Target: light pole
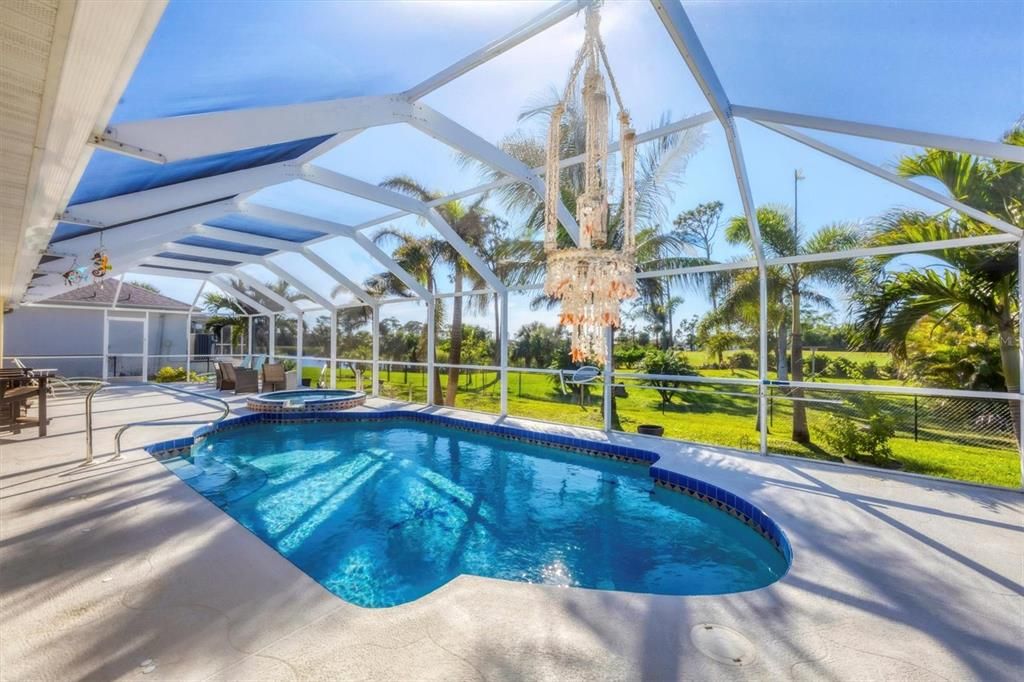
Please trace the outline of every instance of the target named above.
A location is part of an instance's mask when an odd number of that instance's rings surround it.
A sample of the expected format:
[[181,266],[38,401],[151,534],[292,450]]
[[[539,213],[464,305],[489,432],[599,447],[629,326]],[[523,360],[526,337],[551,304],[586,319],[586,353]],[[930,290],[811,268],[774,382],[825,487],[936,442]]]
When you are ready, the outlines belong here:
[[805,179],[805,177],[800,169],[794,169],[793,177],[794,179],[794,234],[796,234],[798,230],[798,181]]

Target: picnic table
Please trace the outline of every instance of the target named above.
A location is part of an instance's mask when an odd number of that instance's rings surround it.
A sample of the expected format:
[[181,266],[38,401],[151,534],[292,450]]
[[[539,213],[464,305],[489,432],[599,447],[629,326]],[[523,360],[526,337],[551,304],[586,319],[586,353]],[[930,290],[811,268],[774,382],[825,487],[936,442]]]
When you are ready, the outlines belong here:
[[12,423],[17,421],[17,415],[14,411],[20,408],[14,401],[25,400],[34,393],[37,397],[38,435],[42,437],[47,435],[47,413],[48,379],[57,376],[57,369],[7,368],[0,368],[0,383],[4,387],[0,394],[12,400]]

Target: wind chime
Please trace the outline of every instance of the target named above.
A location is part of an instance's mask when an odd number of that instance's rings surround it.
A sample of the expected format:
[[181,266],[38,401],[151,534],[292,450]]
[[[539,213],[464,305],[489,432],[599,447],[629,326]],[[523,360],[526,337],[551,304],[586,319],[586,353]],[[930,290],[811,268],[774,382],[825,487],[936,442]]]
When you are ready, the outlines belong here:
[[[636,135],[614,79],[599,30],[600,16],[596,2],[586,8],[586,28],[584,41],[571,70],[562,99],[554,105],[551,116],[546,162],[545,231],[546,272],[545,293],[561,301],[560,323],[571,328],[571,357],[574,362],[592,361],[601,365],[607,356],[604,328],[620,326],[620,303],[636,296],[635,277],[635,151]],[[557,243],[561,132],[562,119],[583,67],[582,101],[585,123],[584,191],[576,200],[576,216],[580,231],[577,248],[559,248]],[[601,69],[601,63],[606,71],[618,108],[623,190],[621,202],[621,244],[608,235],[609,99]]]
[[103,243],[103,236],[101,231],[99,247],[92,254],[92,267],[78,265],[77,255],[73,260],[72,267],[61,274],[66,286],[77,286],[88,282],[90,277],[96,281],[101,288],[108,273],[113,269]]

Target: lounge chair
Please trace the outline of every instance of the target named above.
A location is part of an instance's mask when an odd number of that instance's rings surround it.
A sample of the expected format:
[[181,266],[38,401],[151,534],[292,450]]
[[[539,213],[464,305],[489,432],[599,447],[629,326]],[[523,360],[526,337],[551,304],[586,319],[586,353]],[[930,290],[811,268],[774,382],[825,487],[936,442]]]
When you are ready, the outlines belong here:
[[255,370],[238,367],[236,367],[230,363],[219,363],[218,367],[222,375],[220,390],[234,390],[235,394],[253,392],[258,392],[258,387],[259,375]]
[[[60,394],[62,395],[71,394],[78,394],[82,395],[87,393],[99,383],[100,379],[93,377],[68,377],[61,375],[57,375],[48,377],[47,385],[48,395],[56,397]],[[28,371],[30,368],[25,365],[19,358],[11,358],[14,364],[19,370]],[[36,381],[32,379],[31,385],[37,385]]]
[[279,363],[267,363],[262,366],[263,386],[263,391],[266,392],[282,390],[286,389],[286,379],[284,365]]

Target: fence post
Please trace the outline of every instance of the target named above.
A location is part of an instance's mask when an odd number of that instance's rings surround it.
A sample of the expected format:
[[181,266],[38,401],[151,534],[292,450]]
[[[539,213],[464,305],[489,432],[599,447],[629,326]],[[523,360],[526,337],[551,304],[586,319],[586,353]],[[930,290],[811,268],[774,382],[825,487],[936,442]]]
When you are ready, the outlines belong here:
[[919,403],[918,405],[919,398],[915,394],[914,399],[914,439],[916,443],[918,440],[919,416]]

